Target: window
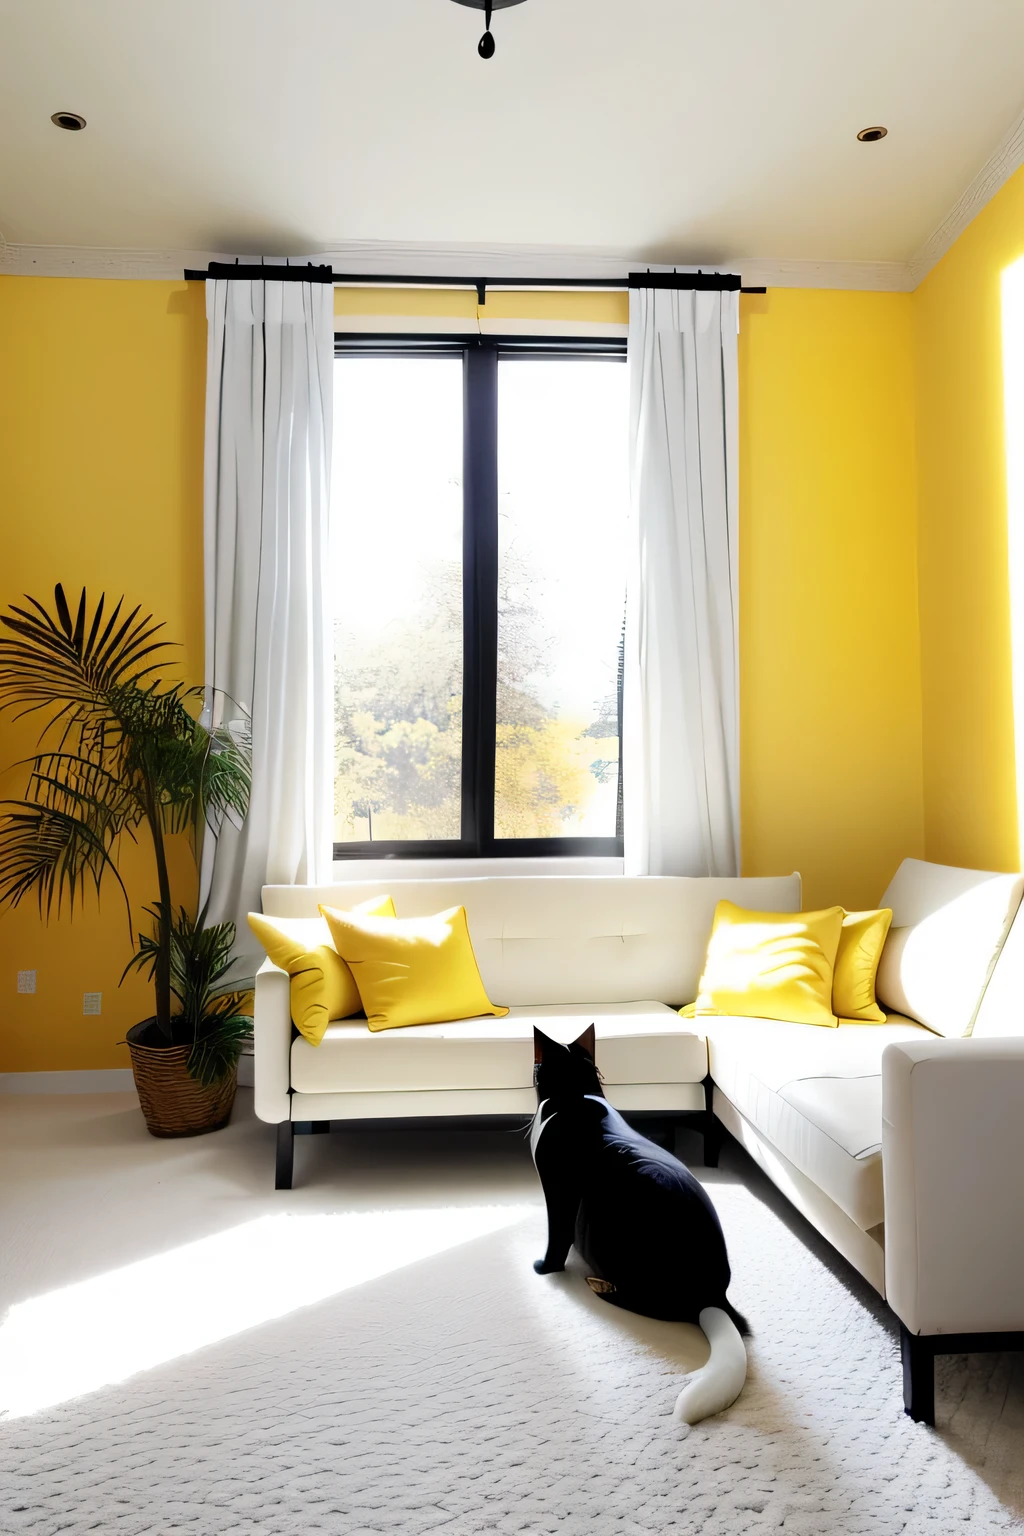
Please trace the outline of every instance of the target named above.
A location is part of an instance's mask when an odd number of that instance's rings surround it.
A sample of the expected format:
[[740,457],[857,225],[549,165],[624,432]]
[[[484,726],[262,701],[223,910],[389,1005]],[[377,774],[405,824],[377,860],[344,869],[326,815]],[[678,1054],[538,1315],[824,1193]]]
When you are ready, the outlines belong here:
[[621,852],[621,666],[625,594],[627,490],[627,380],[623,350],[614,343],[341,339],[336,360],[331,559],[335,617],[335,857]]

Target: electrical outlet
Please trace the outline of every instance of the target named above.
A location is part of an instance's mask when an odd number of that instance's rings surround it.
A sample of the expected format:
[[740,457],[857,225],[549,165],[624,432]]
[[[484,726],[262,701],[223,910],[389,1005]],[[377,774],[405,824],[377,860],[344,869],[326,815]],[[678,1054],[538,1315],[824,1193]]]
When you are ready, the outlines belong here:
[[17,990],[19,994],[36,994],[36,971],[34,970],[19,970],[17,974]]
[[83,995],[83,1015],[97,1015],[101,1014],[102,992],[85,992]]

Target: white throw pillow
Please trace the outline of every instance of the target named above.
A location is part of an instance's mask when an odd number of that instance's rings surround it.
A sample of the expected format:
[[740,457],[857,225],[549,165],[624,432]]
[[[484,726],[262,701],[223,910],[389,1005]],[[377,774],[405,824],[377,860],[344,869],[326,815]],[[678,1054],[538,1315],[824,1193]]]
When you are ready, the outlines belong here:
[[970,1033],[992,971],[1024,893],[1024,876],[969,870],[906,859],[879,903],[893,909],[893,920],[878,969],[875,992],[882,1007],[909,1016],[942,1036],[959,1037]]

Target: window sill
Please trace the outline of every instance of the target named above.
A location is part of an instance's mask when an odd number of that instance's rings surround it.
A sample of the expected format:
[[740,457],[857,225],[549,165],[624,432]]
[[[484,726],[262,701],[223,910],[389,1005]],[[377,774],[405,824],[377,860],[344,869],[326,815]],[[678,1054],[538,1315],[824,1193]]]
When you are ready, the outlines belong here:
[[338,883],[379,879],[430,879],[535,876],[558,876],[617,877],[623,875],[623,858],[608,856],[560,856],[547,857],[443,858],[337,860],[333,865],[334,880]]

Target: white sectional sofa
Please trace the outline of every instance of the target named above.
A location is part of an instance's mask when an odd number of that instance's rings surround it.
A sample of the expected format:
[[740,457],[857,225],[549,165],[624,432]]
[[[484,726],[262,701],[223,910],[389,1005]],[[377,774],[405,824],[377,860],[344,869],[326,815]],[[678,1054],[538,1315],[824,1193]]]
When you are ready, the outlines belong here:
[[906,1410],[933,1421],[933,1355],[989,1347],[1020,1347],[1024,1322],[1024,915],[1017,919],[1024,878],[905,861],[880,903],[895,912],[879,975],[879,999],[891,1011],[885,1025],[847,1024],[836,1029],[744,1018],[681,1019],[675,1009],[695,996],[716,903],[723,897],[755,910],[800,910],[800,876],[754,879],[643,878],[545,875],[414,879],[409,866],[325,887],[265,887],[262,900],[268,916],[315,916],[321,901],[341,908],[389,890],[402,917],[464,904],[485,987],[509,1016],[371,1033],[360,1018],[331,1023],[320,1047],[312,1047],[291,1027],[288,977],[267,961],[257,976],[255,1018],[255,1103],[258,1116],[279,1126],[277,1187],[291,1187],[295,1130],[327,1130],[331,1121],[390,1117],[528,1115],[535,1109],[533,1029],[570,1041],[594,1022],[598,1063],[610,1101],[623,1112],[700,1117],[708,1162],[716,1162],[719,1126],[732,1133],[793,1203],[888,1300],[902,1323]]
[[396,880],[388,876],[325,887],[265,887],[263,910],[273,916],[316,916],[319,902],[344,908],[388,890],[400,916],[417,916],[464,904],[482,978],[491,1000],[510,1007],[510,1015],[370,1033],[363,1018],[333,1022],[319,1047],[292,1035],[287,977],[268,964],[258,973],[255,1024],[255,1099],[257,1115],[272,1122],[309,1122],[375,1117],[532,1114],[536,1107],[533,1079],[535,1023],[554,1038],[574,1039],[595,1021],[598,1061],[612,1102],[623,1111],[704,1112],[707,1051],[703,1032],[673,1007],[694,997],[716,903],[722,897],[753,907],[799,909],[800,878],[707,880],[497,876],[474,879]]

